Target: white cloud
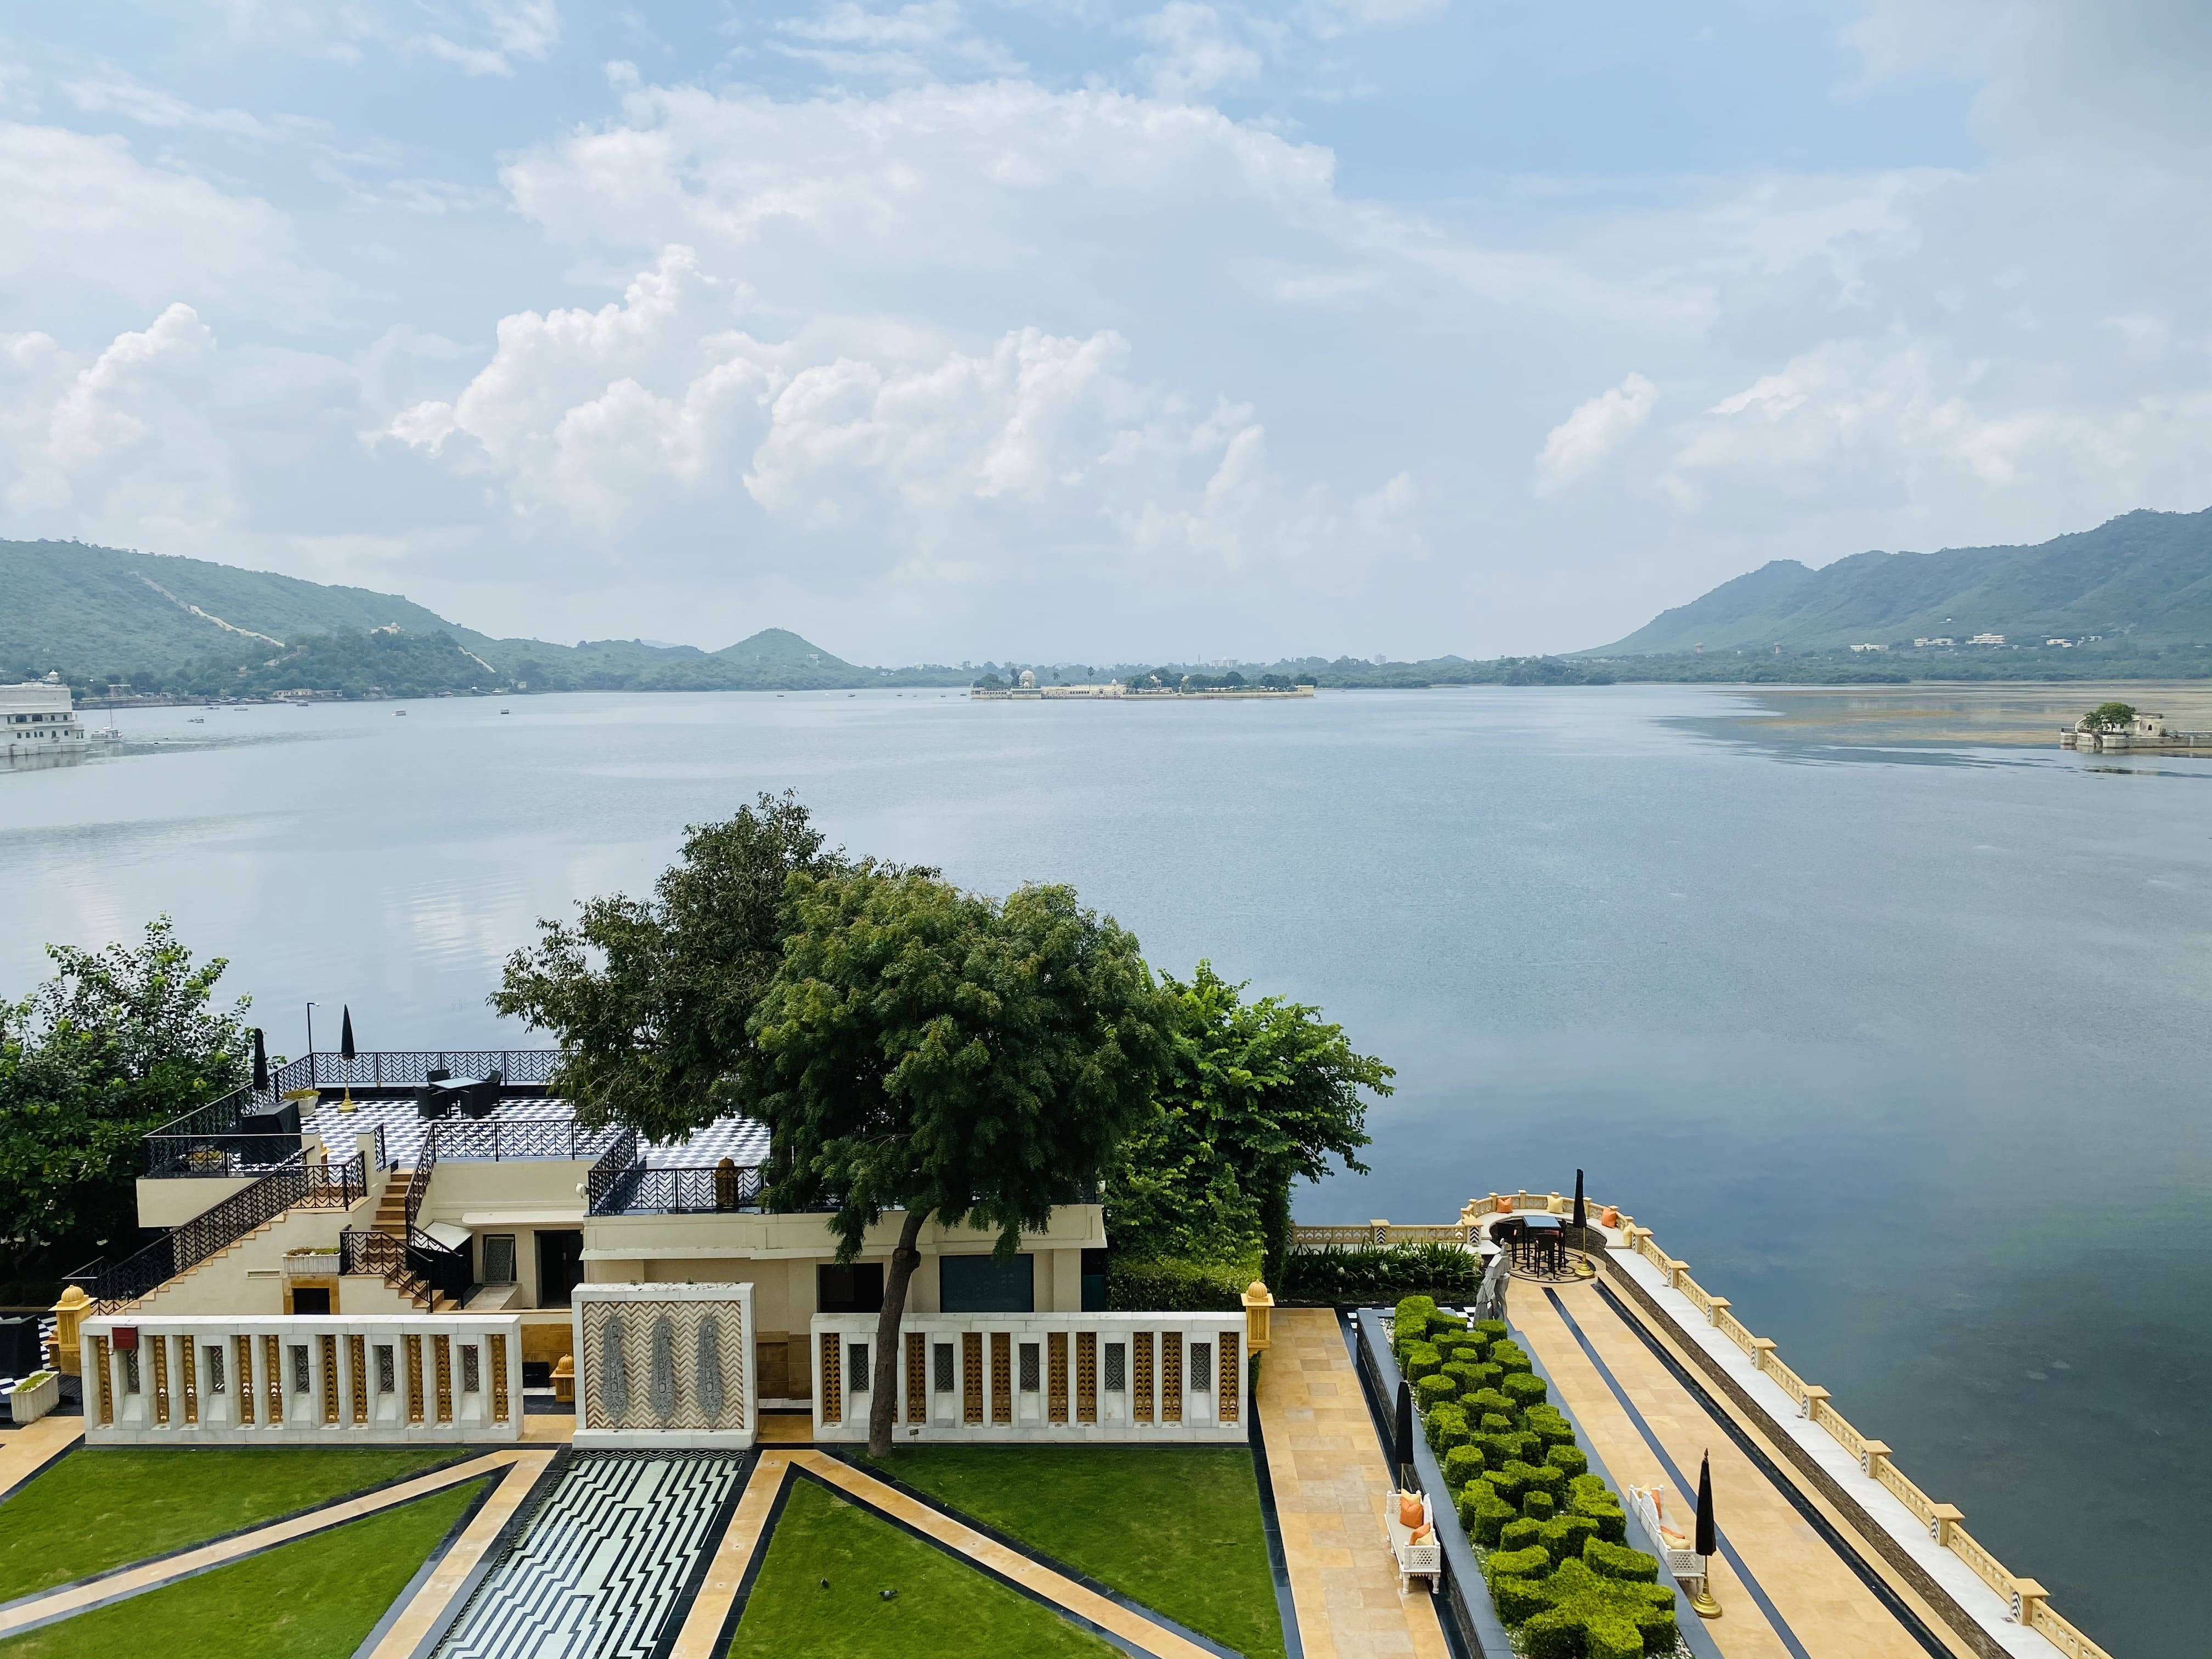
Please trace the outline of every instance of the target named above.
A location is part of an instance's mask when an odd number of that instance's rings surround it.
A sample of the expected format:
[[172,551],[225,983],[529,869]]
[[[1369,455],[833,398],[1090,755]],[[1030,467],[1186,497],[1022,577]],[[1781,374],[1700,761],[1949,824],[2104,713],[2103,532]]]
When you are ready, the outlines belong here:
[[888,11],[872,11],[850,0],[834,0],[811,15],[783,18],[774,27],[784,38],[774,43],[776,52],[841,77],[922,80],[944,70],[963,74],[1017,75],[1024,68],[1002,45],[975,33],[957,0],[923,0]]
[[0,200],[7,203],[7,229],[0,237],[0,288],[16,295],[59,295],[86,288],[113,293],[137,305],[158,304],[179,296],[280,296],[297,306],[317,285],[295,264],[290,229],[284,217],[264,201],[225,194],[192,174],[145,166],[120,139],[89,137],[59,128],[0,122]]
[[1617,447],[1647,420],[1657,399],[1657,387],[1642,374],[1632,372],[1619,385],[1583,403],[1548,434],[1537,461],[1537,487],[1540,493],[1553,493],[1584,473]]
[[1136,66],[1158,97],[1180,100],[1214,93],[1241,90],[1259,82],[1263,66],[1261,53],[1241,38],[1236,26],[1213,6],[1194,0],[1170,0],[1170,3],[1130,24],[1131,31],[1148,43],[1151,50],[1138,58]]

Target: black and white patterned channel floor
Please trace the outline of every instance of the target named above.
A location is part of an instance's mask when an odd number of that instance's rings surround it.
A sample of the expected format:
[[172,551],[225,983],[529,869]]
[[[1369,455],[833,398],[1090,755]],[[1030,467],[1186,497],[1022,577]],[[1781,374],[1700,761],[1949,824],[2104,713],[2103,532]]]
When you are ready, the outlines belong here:
[[736,1490],[744,1468],[741,1456],[723,1453],[599,1453],[576,1454],[512,1553],[487,1577],[435,1651],[439,1659],[647,1659],[661,1636],[687,1582],[713,1544],[714,1522]]

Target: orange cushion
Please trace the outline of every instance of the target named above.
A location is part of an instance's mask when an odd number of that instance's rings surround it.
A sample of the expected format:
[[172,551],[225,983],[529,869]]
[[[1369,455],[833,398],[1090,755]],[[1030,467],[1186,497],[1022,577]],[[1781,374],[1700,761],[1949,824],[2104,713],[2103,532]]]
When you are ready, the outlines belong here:
[[1433,1527],[1425,1522],[1417,1528],[1412,1534],[1409,1540],[1410,1545],[1419,1545],[1430,1541],[1433,1535]]
[[1667,1547],[1674,1549],[1681,1549],[1688,1547],[1688,1541],[1684,1534],[1662,1524],[1660,1529],[1662,1540]]
[[1421,1526],[1425,1521],[1425,1507],[1420,1495],[1411,1493],[1401,1493],[1399,1500],[1399,1521],[1401,1525],[1410,1528]]

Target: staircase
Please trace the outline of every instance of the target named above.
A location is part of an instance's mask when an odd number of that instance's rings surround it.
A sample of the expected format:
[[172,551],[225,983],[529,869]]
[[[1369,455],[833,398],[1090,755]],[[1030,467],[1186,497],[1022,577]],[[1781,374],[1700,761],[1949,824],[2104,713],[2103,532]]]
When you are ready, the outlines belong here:
[[419,1200],[415,1196],[418,1183],[427,1187],[429,1170],[419,1167],[410,1170],[393,1170],[383,1189],[368,1232],[391,1243],[374,1248],[369,1261],[356,1267],[349,1263],[349,1271],[362,1270],[380,1273],[386,1285],[411,1301],[419,1310],[438,1313],[457,1310],[460,1304],[455,1298],[435,1289],[408,1264],[406,1255],[411,1225],[410,1216],[419,1209]]

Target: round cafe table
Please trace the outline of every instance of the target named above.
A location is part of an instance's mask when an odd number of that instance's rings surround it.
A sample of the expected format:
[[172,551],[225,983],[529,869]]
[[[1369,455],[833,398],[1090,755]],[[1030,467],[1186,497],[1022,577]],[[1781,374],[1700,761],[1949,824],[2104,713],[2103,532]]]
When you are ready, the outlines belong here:
[[1565,1228],[1559,1218],[1549,1215],[1531,1215],[1524,1218],[1523,1247],[1529,1267],[1557,1275],[1562,1272],[1565,1260]]

